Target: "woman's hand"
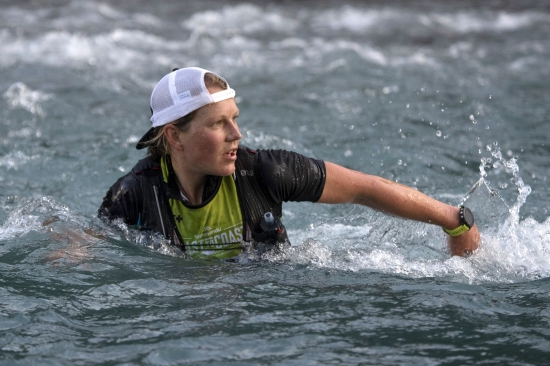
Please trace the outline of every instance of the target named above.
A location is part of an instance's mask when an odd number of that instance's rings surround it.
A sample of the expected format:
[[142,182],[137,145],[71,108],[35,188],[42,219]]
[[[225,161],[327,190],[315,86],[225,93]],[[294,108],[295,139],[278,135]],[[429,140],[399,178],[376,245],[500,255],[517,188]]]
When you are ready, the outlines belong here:
[[465,257],[470,255],[478,248],[481,241],[480,235],[476,225],[475,225],[468,231],[460,235],[455,237],[448,235],[447,240],[448,247],[450,252],[452,256],[461,256]]

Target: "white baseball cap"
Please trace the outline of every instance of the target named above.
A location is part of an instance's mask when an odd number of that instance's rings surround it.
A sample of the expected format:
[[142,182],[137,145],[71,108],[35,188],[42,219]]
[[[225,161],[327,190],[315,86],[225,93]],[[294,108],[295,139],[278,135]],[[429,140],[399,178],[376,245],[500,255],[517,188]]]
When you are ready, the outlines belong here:
[[[187,67],[189,68],[176,69],[162,78],[157,84],[153,90],[150,101],[152,113],[151,121],[152,125],[150,129],[140,140],[136,146],[137,150],[147,147],[147,142],[154,138],[153,133],[155,128],[170,123],[206,105],[214,103],[231,98],[235,97],[235,91],[230,88],[226,80],[217,74],[201,68],[195,67]],[[205,73],[211,73],[215,75],[225,82],[228,87],[224,90],[211,94],[205,84],[204,77]]]

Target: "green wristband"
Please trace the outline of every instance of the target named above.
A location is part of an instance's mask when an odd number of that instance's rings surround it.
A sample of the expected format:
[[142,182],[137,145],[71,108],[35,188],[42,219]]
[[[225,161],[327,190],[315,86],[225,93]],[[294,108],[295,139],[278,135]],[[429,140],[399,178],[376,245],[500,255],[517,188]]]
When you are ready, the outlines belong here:
[[459,227],[452,230],[444,229],[443,230],[448,234],[455,237],[460,235],[470,230],[470,227],[469,227],[465,224],[460,226]]
[[463,206],[459,206],[460,210],[459,214],[461,226],[451,230],[443,228],[446,233],[454,237],[458,236],[470,230],[470,229],[474,224],[474,217],[472,213],[468,208]]

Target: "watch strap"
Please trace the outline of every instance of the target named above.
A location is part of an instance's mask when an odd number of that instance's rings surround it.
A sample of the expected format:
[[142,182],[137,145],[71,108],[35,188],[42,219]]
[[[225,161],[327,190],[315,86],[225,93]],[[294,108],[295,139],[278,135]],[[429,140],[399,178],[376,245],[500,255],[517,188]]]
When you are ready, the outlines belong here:
[[460,212],[459,210],[460,222],[460,226],[454,229],[447,229],[443,228],[444,231],[448,234],[455,237],[460,235],[470,230],[471,226],[473,226],[473,215],[472,218],[472,224],[468,225],[467,221],[465,218],[465,210],[467,210],[470,214],[471,216],[471,212],[467,209],[463,206],[459,206]]
[[464,224],[452,230],[444,229],[443,229],[446,233],[450,235],[455,237],[460,235],[470,230],[470,226],[469,228],[466,224]]

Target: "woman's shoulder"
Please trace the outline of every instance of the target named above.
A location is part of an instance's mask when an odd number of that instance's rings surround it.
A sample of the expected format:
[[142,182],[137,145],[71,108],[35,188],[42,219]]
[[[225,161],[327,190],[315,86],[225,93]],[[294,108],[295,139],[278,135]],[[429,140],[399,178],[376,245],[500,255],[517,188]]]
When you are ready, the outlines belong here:
[[130,190],[137,189],[141,186],[138,182],[142,179],[146,179],[152,176],[158,176],[160,169],[160,163],[149,157],[147,157],[137,162],[130,172],[121,177],[111,186],[110,191],[116,190],[117,191],[123,191],[125,192]]
[[147,171],[152,170],[156,171],[160,170],[160,161],[156,160],[149,156],[148,156],[143,159],[139,160],[133,168],[130,174],[134,174],[139,175],[144,172],[149,172]]

